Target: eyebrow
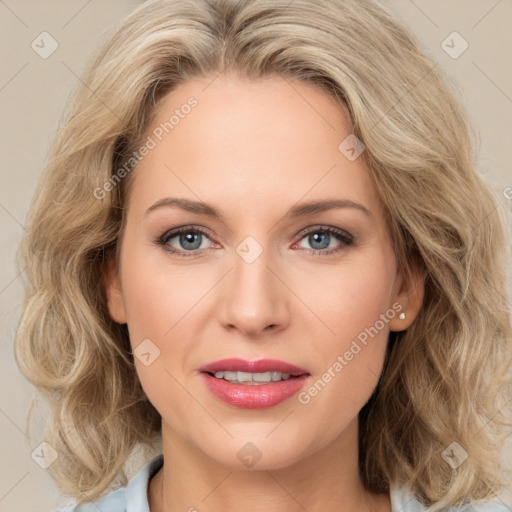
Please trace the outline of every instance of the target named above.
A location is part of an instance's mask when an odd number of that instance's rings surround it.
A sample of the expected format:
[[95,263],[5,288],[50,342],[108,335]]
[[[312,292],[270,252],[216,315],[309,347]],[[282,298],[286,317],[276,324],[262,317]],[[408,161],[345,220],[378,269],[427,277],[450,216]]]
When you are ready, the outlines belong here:
[[[328,200],[306,202],[294,205],[284,215],[285,218],[294,218],[322,212],[333,209],[353,208],[360,211],[370,218],[374,217],[368,208],[361,204],[348,199],[330,199]],[[177,198],[165,197],[157,201],[146,210],[146,215],[150,212],[163,207],[178,207],[186,211],[197,214],[219,219],[224,222],[224,217],[220,210],[204,202],[181,198]]]

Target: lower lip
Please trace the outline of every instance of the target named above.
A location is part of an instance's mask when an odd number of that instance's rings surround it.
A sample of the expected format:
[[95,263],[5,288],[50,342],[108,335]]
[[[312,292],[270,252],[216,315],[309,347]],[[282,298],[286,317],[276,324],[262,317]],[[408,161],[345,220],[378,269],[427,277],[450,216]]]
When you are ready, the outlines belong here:
[[273,382],[267,384],[251,385],[238,384],[229,382],[223,379],[219,379],[204,372],[202,375],[208,389],[214,396],[228,404],[239,408],[254,409],[270,408],[280,403],[296,394],[304,385],[309,375],[307,374],[285,380]]

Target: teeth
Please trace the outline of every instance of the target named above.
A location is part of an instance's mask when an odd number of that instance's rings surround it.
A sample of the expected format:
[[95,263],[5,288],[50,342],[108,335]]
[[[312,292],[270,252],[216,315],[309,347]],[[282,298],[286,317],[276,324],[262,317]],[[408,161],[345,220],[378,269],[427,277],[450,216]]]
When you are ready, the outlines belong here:
[[215,372],[215,378],[222,379],[232,382],[241,384],[254,385],[263,384],[282,380],[286,380],[290,378],[290,374],[278,372],[250,373],[252,372],[221,371]]

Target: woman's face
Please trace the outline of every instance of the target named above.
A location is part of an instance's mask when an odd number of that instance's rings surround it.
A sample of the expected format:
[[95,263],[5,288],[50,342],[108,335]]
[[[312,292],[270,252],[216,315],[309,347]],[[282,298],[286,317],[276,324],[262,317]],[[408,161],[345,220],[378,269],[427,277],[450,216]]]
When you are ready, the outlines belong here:
[[[145,392],[162,417],[164,431],[218,462],[233,467],[275,468],[284,467],[322,450],[355,430],[358,412],[368,400],[381,374],[389,331],[406,329],[415,316],[418,307],[418,283],[408,283],[397,270],[395,256],[376,189],[352,139],[339,146],[352,132],[346,113],[328,95],[307,84],[277,77],[253,82],[224,74],[182,84],[162,101],[145,140],[148,150],[134,172],[120,257],[120,273],[111,267],[107,289],[110,314],[119,324],[127,322],[138,374]],[[226,359],[238,359],[247,362],[219,362]],[[400,310],[407,314],[405,321],[398,318]],[[250,363],[270,359],[259,366]]]

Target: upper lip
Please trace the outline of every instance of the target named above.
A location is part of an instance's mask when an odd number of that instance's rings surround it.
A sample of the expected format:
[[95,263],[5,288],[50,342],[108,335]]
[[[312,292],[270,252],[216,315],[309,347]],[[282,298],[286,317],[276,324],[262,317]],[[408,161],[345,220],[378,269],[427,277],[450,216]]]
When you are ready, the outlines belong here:
[[292,364],[278,360],[270,359],[262,359],[254,361],[249,361],[236,358],[231,358],[229,359],[224,359],[205,364],[198,369],[202,372],[214,373],[218,371],[237,371],[253,373],[278,372],[285,373],[295,376],[309,373],[304,369]]

